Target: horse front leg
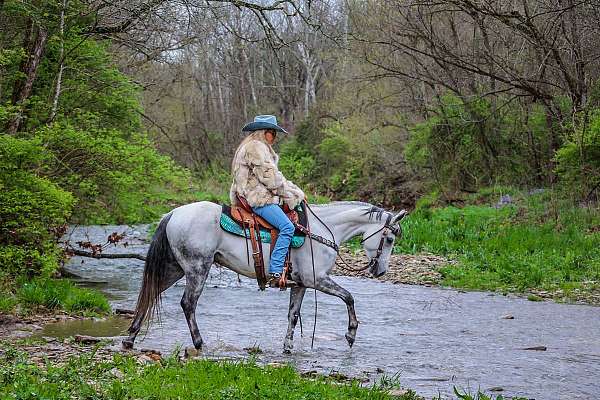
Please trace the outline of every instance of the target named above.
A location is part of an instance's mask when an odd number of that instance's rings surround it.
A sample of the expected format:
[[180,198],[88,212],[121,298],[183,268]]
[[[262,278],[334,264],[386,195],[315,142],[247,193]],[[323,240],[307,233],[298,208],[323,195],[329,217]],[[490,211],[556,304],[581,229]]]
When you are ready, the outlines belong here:
[[304,296],[306,291],[306,287],[292,287],[290,294],[290,299],[288,317],[288,328],[286,336],[284,342],[284,348],[283,352],[286,354],[289,354],[293,348],[293,340],[294,330],[300,315],[300,311]]
[[344,301],[347,307],[349,320],[348,329],[347,333],[345,335],[347,341],[350,347],[352,347],[354,343],[358,326],[358,321],[355,312],[353,296],[345,289],[339,285],[328,276],[316,281],[315,288],[324,293],[338,297]]

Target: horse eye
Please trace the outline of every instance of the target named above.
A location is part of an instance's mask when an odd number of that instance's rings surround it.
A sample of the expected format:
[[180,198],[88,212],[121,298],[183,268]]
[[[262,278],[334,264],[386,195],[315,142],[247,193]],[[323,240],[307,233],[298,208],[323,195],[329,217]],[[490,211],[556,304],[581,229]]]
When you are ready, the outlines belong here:
[[391,243],[389,244],[393,243],[394,239],[393,237],[389,237],[389,235],[386,239],[388,243]]

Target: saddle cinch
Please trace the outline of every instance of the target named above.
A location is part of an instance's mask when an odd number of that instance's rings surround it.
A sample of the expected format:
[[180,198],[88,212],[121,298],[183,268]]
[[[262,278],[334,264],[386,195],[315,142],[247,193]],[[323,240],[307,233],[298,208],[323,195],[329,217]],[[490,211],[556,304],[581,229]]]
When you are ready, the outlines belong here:
[[[265,290],[267,282],[263,252],[262,243],[270,243],[270,254],[272,252],[278,236],[278,230],[261,217],[254,213],[252,209],[244,198],[238,196],[238,205],[229,206],[227,205],[222,205],[222,213],[220,221],[221,227],[228,232],[250,239],[252,246],[252,251],[256,276],[260,290]],[[290,247],[295,248],[301,247],[305,240],[305,234],[297,228],[298,226],[305,227],[307,218],[305,209],[303,205],[298,206],[296,210],[291,210],[285,204],[282,209],[296,228]],[[290,251],[288,251],[284,265],[284,270],[282,276],[277,285],[282,290],[295,285],[295,282],[289,281],[292,270],[292,264],[290,260]]]

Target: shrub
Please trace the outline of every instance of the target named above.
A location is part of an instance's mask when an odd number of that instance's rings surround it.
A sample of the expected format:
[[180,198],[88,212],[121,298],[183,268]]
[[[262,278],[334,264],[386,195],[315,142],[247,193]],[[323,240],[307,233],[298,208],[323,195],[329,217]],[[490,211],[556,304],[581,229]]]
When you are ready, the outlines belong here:
[[171,159],[158,153],[143,134],[132,134],[128,140],[123,138],[121,133],[115,130],[95,129],[83,130],[66,123],[56,123],[36,131],[36,136],[54,156],[44,165],[44,173],[65,189],[73,193],[78,200],[78,204],[73,214],[73,221],[81,223],[133,223],[153,220],[170,208],[190,198],[192,194],[191,179],[189,172],[175,165]]
[[[587,126],[581,127],[572,134],[561,148],[557,152],[556,157],[558,174],[567,187],[567,190],[573,193],[580,198],[588,197],[596,190],[600,189],[600,110],[596,110],[592,115]],[[600,198],[600,194],[596,197]]]
[[41,177],[36,173],[50,155],[38,139],[28,140],[14,138],[7,135],[0,135],[0,256],[1,274],[14,276],[24,274],[28,276],[47,275],[54,271],[62,254],[54,242],[55,235],[66,222],[74,203],[73,196],[45,178]]

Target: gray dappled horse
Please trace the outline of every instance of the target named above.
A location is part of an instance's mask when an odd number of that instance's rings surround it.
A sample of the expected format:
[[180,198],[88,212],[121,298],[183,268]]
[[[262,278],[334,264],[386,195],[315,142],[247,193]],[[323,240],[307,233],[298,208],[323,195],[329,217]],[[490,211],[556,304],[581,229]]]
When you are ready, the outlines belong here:
[[[248,249],[243,238],[224,231],[220,226],[221,206],[210,202],[198,202],[176,208],[162,218],[155,233],[148,251],[141,288],[136,307],[134,319],[129,330],[129,336],[122,341],[125,348],[131,348],[144,320],[150,320],[159,310],[160,294],[185,275],[186,285],[181,302],[195,348],[200,349],[203,343],[196,321],[195,312],[198,300],[213,262],[251,278],[256,278],[252,256],[247,254]],[[308,211],[308,224],[312,233],[327,239],[332,239],[332,232],[337,246],[353,237],[362,235],[364,249],[370,261],[369,266],[370,273],[377,278],[387,271],[390,256],[396,236],[401,232],[399,222],[406,212],[394,214],[366,203],[358,202],[335,202],[330,204],[310,206],[314,214]],[[349,319],[348,330],[345,336],[350,346],[354,344],[358,323],[355,313],[353,296],[345,289],[332,280],[330,276],[337,255],[335,249],[313,240],[314,270],[311,255],[311,245],[306,237],[306,243],[299,248],[291,250],[291,259],[293,267],[292,278],[299,286],[291,288],[287,332],[284,343],[284,352],[290,352],[293,347],[293,336],[306,288],[313,288],[327,294],[339,297],[346,303]],[[265,265],[269,264],[269,244],[264,244]]]

